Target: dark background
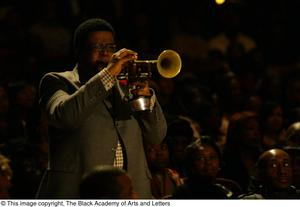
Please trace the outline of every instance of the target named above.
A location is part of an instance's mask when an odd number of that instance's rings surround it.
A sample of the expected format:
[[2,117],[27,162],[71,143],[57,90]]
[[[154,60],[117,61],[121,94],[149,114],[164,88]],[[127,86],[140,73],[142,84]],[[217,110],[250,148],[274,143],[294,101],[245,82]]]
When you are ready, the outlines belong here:
[[100,17],[109,20],[116,29],[120,47],[127,47],[138,51],[141,58],[158,55],[163,49],[171,47],[170,42],[175,35],[183,31],[201,37],[206,41],[225,30],[222,23],[224,11],[231,11],[235,16],[228,22],[237,20],[241,23],[237,28],[255,40],[265,59],[268,63],[285,64],[298,61],[299,55],[299,33],[297,28],[299,20],[299,1],[293,0],[229,0],[223,5],[216,5],[213,0],[194,1],[190,0],[181,1],[175,0],[171,1],[161,0],[144,1],[138,0],[114,0],[110,1],[92,0],[30,0],[26,1],[2,0],[0,4],[0,20],[1,28],[0,43],[1,81],[10,81],[25,78],[34,78],[39,79],[41,75],[50,70],[64,70],[73,66],[71,45],[73,32],[78,24],[83,20],[90,17]]

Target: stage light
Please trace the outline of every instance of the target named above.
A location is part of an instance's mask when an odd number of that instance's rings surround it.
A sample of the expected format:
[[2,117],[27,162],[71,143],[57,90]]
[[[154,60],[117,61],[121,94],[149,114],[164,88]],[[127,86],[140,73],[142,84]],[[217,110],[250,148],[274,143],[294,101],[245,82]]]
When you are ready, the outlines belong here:
[[215,3],[219,5],[221,5],[225,3],[225,0],[215,0]]

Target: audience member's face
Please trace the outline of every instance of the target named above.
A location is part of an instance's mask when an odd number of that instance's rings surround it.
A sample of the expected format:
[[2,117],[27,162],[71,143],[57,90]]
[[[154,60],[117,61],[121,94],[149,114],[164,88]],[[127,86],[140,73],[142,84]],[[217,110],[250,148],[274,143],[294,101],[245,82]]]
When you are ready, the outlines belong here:
[[277,149],[275,149],[268,151],[268,152],[265,156],[265,166],[264,179],[268,182],[270,186],[272,186],[276,188],[285,188],[289,187],[292,183],[292,170],[291,163],[289,155],[285,152],[281,150]]
[[117,182],[121,190],[119,197],[121,199],[133,199],[138,198],[138,197],[137,193],[133,190],[133,188],[131,180],[128,175],[124,174],[122,174],[116,178],[116,182]]
[[281,130],[283,126],[283,115],[282,108],[279,106],[275,108],[272,114],[268,117],[266,121],[268,122],[266,123],[269,128],[268,130],[277,131]]
[[172,159],[177,161],[180,162],[183,160],[184,155],[184,151],[185,149],[190,143],[188,138],[184,136],[180,135],[173,137],[173,142],[171,148],[170,148]]
[[243,139],[242,143],[247,146],[252,147],[257,147],[260,145],[261,139],[260,141],[261,137],[258,121],[257,123],[256,119],[249,119],[245,122],[244,127],[241,135],[242,141]]
[[146,155],[148,163],[151,169],[158,170],[164,169],[168,164],[169,160],[169,153],[167,144],[163,143],[164,144],[160,144],[146,145]]
[[209,178],[215,178],[217,175],[219,171],[220,166],[220,162],[219,157],[217,153],[213,147],[209,145],[202,145],[197,152],[195,157],[194,166],[195,169],[194,169],[197,173],[198,175]]
[[92,71],[94,74],[101,68],[105,67],[110,60],[114,51],[112,47],[113,44],[114,46],[114,38],[112,32],[106,31],[97,31],[89,34],[86,45],[85,52],[83,55],[82,63],[89,67],[91,67],[95,70]]

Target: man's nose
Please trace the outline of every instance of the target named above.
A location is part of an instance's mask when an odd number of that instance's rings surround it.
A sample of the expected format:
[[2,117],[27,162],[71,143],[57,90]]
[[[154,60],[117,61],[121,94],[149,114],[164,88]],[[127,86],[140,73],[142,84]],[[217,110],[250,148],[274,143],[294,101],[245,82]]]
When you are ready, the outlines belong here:
[[288,172],[292,169],[288,166],[281,165],[278,169],[279,176],[280,175],[288,175]]

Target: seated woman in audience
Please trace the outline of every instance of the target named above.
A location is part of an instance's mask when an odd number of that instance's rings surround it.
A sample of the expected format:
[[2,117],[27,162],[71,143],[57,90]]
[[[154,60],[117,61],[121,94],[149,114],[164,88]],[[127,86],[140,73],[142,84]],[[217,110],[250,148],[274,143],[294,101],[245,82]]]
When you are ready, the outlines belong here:
[[154,198],[162,198],[170,196],[173,193],[176,186],[183,184],[183,179],[179,175],[177,171],[169,167],[169,150],[165,139],[161,144],[151,144],[145,143],[145,151],[147,160],[152,176],[151,182],[151,186],[152,194]]
[[224,186],[217,182],[217,176],[219,172],[221,165],[221,155],[219,150],[216,144],[209,139],[208,138],[204,139],[198,139],[188,146],[185,151],[184,158],[184,162],[186,170],[187,176],[184,185],[178,186],[171,198],[178,199],[225,199],[233,197],[233,192]]

